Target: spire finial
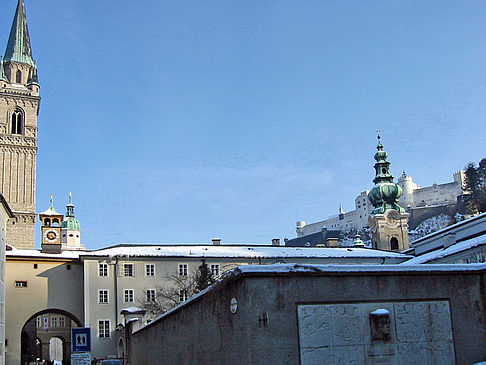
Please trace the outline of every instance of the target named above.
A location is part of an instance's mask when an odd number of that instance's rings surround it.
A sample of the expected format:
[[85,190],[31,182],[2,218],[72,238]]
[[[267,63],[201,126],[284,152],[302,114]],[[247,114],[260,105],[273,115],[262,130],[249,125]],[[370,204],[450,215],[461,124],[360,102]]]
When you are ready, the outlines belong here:
[[50,197],[50,207],[53,207],[53,194],[51,194]]
[[381,134],[379,133],[381,133],[380,129],[376,129],[378,130],[376,131],[377,133],[377,137],[379,141],[381,138]]
[[69,192],[69,203],[72,203],[72,192]]

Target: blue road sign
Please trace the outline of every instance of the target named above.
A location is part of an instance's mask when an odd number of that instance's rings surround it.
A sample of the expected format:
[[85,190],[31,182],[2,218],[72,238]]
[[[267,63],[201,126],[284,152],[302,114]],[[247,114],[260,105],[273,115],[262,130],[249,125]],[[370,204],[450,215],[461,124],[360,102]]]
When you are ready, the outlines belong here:
[[71,332],[72,352],[91,352],[91,343],[90,328],[71,328]]

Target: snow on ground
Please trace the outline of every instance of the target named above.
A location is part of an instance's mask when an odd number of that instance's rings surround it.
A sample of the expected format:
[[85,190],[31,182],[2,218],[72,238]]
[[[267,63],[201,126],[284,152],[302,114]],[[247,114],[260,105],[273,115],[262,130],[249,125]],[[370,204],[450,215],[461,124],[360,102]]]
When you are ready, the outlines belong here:
[[421,223],[413,230],[409,232],[409,241],[412,242],[422,237],[439,230],[448,226],[453,223],[451,217],[445,214],[440,214],[440,215],[429,218],[425,220]]

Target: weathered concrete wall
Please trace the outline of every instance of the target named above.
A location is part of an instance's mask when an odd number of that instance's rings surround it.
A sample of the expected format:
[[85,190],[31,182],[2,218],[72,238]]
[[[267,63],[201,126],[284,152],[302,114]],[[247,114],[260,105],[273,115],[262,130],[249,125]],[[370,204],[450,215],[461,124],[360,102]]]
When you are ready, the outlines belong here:
[[[132,335],[130,363],[137,364],[154,363],[161,364],[188,363],[249,364],[299,364],[300,358],[298,320],[297,307],[302,304],[337,304],[374,302],[391,303],[438,300],[449,303],[456,360],[458,364],[470,364],[486,359],[486,316],[485,312],[486,290],[484,269],[481,273],[455,272],[404,272],[388,273],[384,272],[346,273],[342,272],[310,273],[241,275],[232,281],[224,282],[218,287]],[[230,298],[236,298],[239,307],[234,315],[230,312]]]

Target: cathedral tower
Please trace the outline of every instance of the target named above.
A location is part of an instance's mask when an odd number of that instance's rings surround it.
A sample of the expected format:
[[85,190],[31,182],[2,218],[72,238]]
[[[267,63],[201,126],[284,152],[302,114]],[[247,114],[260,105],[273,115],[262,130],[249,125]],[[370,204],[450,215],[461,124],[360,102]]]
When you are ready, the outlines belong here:
[[374,166],[376,175],[373,181],[375,185],[370,192],[368,197],[375,209],[374,209],[369,218],[368,223],[371,229],[372,241],[373,248],[382,250],[401,251],[405,250],[409,248],[408,230],[408,218],[409,214],[398,204],[402,191],[401,187],[393,182],[394,178],[390,170],[390,163],[387,161],[388,153],[384,151],[379,132],[378,133],[378,139],[377,152],[374,157],[376,161]]
[[0,191],[7,200],[14,213],[15,217],[8,220],[7,233],[7,243],[17,248],[27,249],[34,248],[35,226],[36,215],[35,207],[36,168],[37,146],[37,119],[40,102],[36,63],[33,59],[24,4],[23,0],[19,0],[17,6],[4,57],[0,60],[0,159],[1,163],[0,180]]

